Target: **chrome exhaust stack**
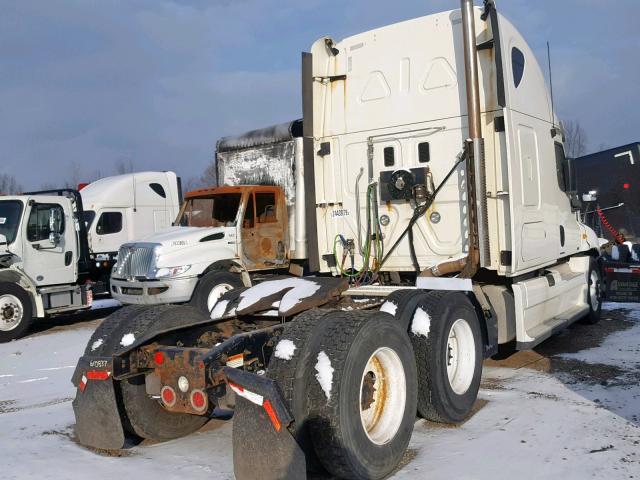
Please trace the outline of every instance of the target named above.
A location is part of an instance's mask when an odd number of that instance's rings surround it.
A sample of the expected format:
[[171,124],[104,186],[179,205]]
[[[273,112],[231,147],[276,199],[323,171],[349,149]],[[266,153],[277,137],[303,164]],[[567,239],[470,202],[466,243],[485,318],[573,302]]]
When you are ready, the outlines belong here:
[[467,172],[469,212],[469,260],[463,272],[464,276],[471,277],[476,273],[479,267],[485,267],[490,265],[490,257],[486,189],[484,142],[482,135],[481,120],[479,77],[476,38],[474,7],[473,0],[461,0],[461,5],[463,36],[467,107],[469,128]]

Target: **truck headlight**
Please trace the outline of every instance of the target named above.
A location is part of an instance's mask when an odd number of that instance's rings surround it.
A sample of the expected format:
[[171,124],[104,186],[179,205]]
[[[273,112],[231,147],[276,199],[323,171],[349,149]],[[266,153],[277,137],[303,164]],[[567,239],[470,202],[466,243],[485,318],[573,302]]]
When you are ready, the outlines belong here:
[[154,276],[156,279],[161,278],[168,278],[178,276],[188,271],[191,267],[191,265],[182,265],[184,266],[170,267],[165,267],[157,269]]

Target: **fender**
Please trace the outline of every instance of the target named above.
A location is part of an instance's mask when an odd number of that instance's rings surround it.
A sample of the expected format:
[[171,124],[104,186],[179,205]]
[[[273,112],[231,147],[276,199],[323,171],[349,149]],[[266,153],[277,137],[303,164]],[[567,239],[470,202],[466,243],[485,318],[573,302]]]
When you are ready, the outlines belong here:
[[14,283],[23,288],[28,294],[32,304],[32,308],[35,317],[42,318],[45,316],[43,303],[41,297],[37,292],[36,286],[28,276],[23,272],[12,266],[5,269],[0,269],[0,282]]
[[218,270],[227,271],[240,274],[244,285],[251,288],[252,284],[250,274],[249,272],[240,260],[236,258],[229,258],[216,261],[207,267],[200,276],[203,276],[212,271]]

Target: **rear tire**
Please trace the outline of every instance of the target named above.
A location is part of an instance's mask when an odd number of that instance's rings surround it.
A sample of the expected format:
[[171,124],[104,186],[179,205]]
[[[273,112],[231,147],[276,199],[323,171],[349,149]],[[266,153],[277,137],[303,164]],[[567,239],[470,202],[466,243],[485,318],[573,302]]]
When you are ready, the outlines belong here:
[[240,274],[217,270],[205,274],[199,281],[189,304],[198,309],[204,314],[209,315],[217,302],[221,295],[233,289],[243,287],[243,283]]
[[[309,412],[308,385],[309,379],[313,378],[315,358],[321,337],[322,329],[326,323],[324,320],[328,313],[328,310],[309,310],[299,315],[286,325],[269,362],[266,375],[277,382],[283,394],[284,399],[289,410],[293,416],[294,421],[288,428],[290,432],[304,451],[308,469],[315,471],[320,469],[318,459],[314,454],[312,442],[310,436],[308,420]],[[291,352],[290,358],[286,356]]]
[[401,460],[410,440],[415,419],[417,390],[415,361],[410,341],[406,333],[390,314],[378,312],[335,312],[330,316],[314,359],[316,374],[310,381],[309,396],[312,439],[315,450],[323,466],[332,474],[340,478],[355,479],[381,479],[391,473]]
[[[158,401],[147,396],[144,376],[141,375],[116,382],[116,389],[120,394],[125,415],[123,423],[128,433],[143,438],[155,440],[168,440],[187,435],[196,431],[208,421],[208,417],[204,416],[167,412]],[[164,305],[151,307],[134,305],[122,308],[105,319],[92,336],[85,350],[85,355],[100,356],[110,356],[119,353],[123,348],[120,342],[124,333],[133,332],[139,337],[148,332],[156,321],[164,316],[175,315],[193,317],[194,321],[202,318],[202,314],[194,308],[180,306]]]
[[22,288],[14,283],[2,282],[0,285],[0,343],[7,342],[24,336],[28,331],[32,322],[33,317],[31,300],[29,294]]
[[460,423],[468,417],[477,398],[482,372],[482,334],[478,317],[474,307],[464,293],[456,292],[433,291],[428,293],[418,305],[413,316],[410,329],[412,342],[415,353],[418,373],[418,412],[422,417],[435,422],[446,423]]
[[582,323],[587,324],[595,324],[599,322],[601,317],[603,294],[603,285],[600,265],[596,259],[592,258],[591,257],[589,265],[588,280],[587,299],[587,303],[589,307],[589,313],[579,321]]

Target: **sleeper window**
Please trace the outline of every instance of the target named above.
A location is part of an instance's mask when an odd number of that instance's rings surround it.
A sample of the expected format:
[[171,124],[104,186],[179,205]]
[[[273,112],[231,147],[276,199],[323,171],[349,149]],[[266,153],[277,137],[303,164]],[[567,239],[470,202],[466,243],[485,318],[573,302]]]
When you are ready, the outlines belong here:
[[429,142],[422,142],[418,144],[418,158],[420,163],[426,163],[430,161],[430,147]]
[[389,167],[394,165],[395,163],[395,156],[394,147],[385,147],[383,151],[384,161],[384,163],[385,167]]
[[514,82],[516,89],[520,84],[523,77],[525,66],[525,58],[523,53],[517,48],[513,47],[511,52],[513,77]]
[[123,221],[122,217],[122,213],[118,212],[105,212],[101,214],[96,227],[96,231],[98,235],[105,235],[117,233],[122,230],[122,225]]
[[162,198],[166,198],[166,193],[162,185],[157,183],[150,183],[149,186],[152,190]]

